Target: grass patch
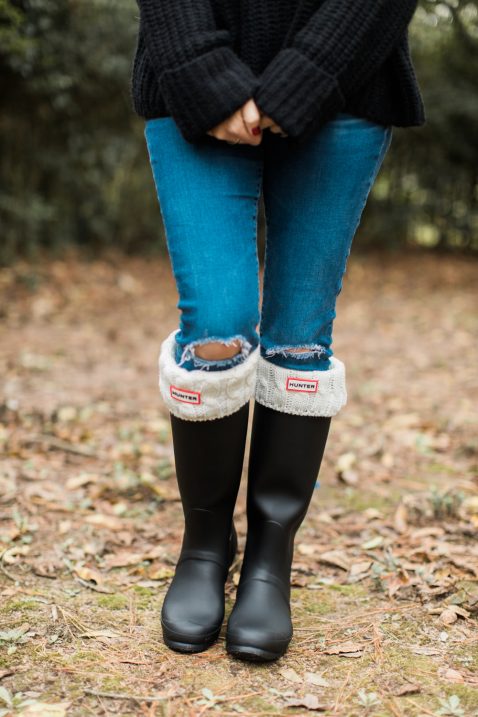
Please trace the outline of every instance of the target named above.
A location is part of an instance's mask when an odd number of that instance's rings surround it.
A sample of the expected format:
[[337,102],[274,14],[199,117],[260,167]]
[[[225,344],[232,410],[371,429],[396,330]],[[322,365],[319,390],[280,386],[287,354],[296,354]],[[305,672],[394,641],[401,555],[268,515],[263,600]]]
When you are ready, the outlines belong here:
[[327,500],[335,500],[337,504],[341,504],[347,511],[352,511],[361,512],[368,509],[373,508],[385,514],[395,509],[402,497],[404,491],[394,490],[390,485],[387,489],[386,493],[382,495],[372,490],[368,490],[364,487],[356,488],[352,486],[341,487],[335,486],[328,486],[327,494],[326,496]]
[[133,593],[140,597],[152,598],[157,596],[157,590],[153,590],[149,588],[139,585],[134,585],[131,589]]
[[3,608],[1,608],[1,612],[7,614],[12,614],[16,612],[25,613],[35,612],[44,608],[44,604],[32,599],[15,599],[7,602]]
[[109,692],[122,693],[123,690],[126,694],[126,690],[124,688],[124,681],[119,677],[107,677],[102,681],[101,686],[101,691]]
[[111,595],[102,595],[97,598],[97,602],[98,606],[110,610],[122,610],[128,607],[128,599],[125,595],[119,594],[113,594]]
[[356,606],[358,601],[367,601],[371,599],[370,593],[366,590],[365,586],[359,583],[341,585],[337,584],[331,585],[324,585],[318,590],[309,590],[305,588],[293,588],[291,592],[291,599],[293,606],[293,610],[298,612],[303,611],[305,614],[331,616],[337,614],[343,615],[345,609],[349,609],[350,605]]

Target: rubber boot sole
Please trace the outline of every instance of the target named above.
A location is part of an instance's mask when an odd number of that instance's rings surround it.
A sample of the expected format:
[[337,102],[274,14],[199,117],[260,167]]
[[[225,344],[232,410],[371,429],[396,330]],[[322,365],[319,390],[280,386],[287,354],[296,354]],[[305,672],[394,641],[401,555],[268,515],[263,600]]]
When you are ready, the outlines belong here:
[[221,627],[216,630],[215,631],[203,636],[203,639],[199,642],[191,642],[189,637],[178,632],[174,631],[169,628],[161,621],[163,638],[164,642],[169,648],[178,652],[191,653],[201,652],[212,646],[217,640],[219,636]]
[[245,661],[256,662],[269,662],[277,659],[284,655],[287,650],[288,644],[287,642],[279,652],[268,651],[258,647],[235,644],[230,644],[226,645],[226,649],[227,653],[234,657]]

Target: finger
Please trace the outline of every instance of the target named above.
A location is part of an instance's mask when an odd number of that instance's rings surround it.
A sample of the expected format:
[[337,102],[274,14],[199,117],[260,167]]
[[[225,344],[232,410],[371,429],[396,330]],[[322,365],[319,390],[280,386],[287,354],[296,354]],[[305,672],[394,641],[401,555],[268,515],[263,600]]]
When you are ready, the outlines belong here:
[[228,134],[225,130],[223,126],[221,125],[207,132],[207,134],[209,134],[217,139],[222,140],[226,139],[228,138]]
[[254,100],[251,98],[242,106],[241,111],[243,119],[246,125],[257,125],[259,122],[261,117],[261,113]]
[[224,133],[224,122],[222,122],[213,127],[209,130],[206,133],[206,134],[221,140]]
[[232,115],[231,120],[228,126],[228,130],[233,133],[244,143],[255,145],[259,144],[262,138],[261,133],[257,134],[252,133],[246,125],[245,125],[242,113],[242,107],[237,112]]
[[253,99],[249,99],[243,106],[241,110],[242,119],[247,131],[255,138],[261,134],[256,130],[261,129],[260,125],[261,115],[260,111]]
[[[230,144],[234,144],[245,143],[244,139],[239,136],[237,132],[231,131],[224,125],[213,135],[218,139],[224,141]],[[249,138],[246,134],[246,142]]]
[[274,134],[278,134],[282,137],[287,137],[288,135],[287,133],[283,131],[283,130],[279,125],[275,124],[276,125],[271,126],[270,131],[274,133]]
[[261,136],[255,136],[250,133],[244,123],[241,111],[239,110],[232,115],[230,119],[226,123],[226,131],[230,134],[233,141],[239,138],[242,143],[251,144],[257,144],[261,141]]
[[206,132],[217,139],[226,141],[232,144],[238,143],[237,140],[244,144],[251,144],[255,145],[259,144],[262,138],[262,133],[258,136],[251,135],[248,129],[245,125],[242,114],[242,107],[228,118],[211,129]]
[[260,125],[262,129],[266,129],[275,124],[274,120],[265,114],[261,116]]
[[224,127],[221,127],[221,128],[214,132],[213,136],[217,139],[223,141],[230,143],[228,144],[234,144],[239,142],[237,141],[244,142],[240,137],[238,137],[236,133],[229,131]]

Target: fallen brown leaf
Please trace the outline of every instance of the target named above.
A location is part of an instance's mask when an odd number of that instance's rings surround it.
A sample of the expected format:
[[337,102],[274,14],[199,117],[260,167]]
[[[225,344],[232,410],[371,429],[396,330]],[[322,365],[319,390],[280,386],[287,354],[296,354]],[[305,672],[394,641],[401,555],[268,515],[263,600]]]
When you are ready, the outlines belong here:
[[92,582],[97,585],[101,585],[104,581],[102,574],[96,569],[85,566],[78,565],[74,567],[74,572],[78,577],[87,582]]
[[334,565],[344,570],[348,571],[350,567],[350,559],[344,551],[336,550],[328,551],[320,554],[317,559],[321,562]]
[[86,517],[85,521],[89,524],[108,529],[114,531],[118,531],[124,529],[125,525],[123,520],[114,516],[96,513]]
[[325,653],[330,655],[337,654],[341,655],[342,654],[353,657],[362,656],[363,652],[363,646],[359,643],[351,641],[347,641],[336,645],[330,646],[324,650]]
[[279,671],[282,676],[283,677],[287,680],[291,682],[297,683],[301,683],[304,681],[303,680],[297,673],[293,668],[284,668]]

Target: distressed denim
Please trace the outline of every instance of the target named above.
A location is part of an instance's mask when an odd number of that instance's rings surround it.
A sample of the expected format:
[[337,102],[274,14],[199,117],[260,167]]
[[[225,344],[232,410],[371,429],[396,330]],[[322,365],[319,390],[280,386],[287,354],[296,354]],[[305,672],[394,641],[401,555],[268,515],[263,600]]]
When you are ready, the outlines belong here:
[[[300,144],[265,130],[260,146],[227,143],[211,137],[193,145],[184,139],[170,116],[146,120],[144,131],[154,182],[165,230],[168,251],[179,297],[180,323],[175,345],[175,361],[185,369],[224,370],[242,362],[259,344],[261,357],[283,368],[307,371],[326,370],[331,366],[333,325],[336,314],[336,300],[340,293],[352,242],[370,191],[391,142],[393,128],[345,113],[339,113],[311,138]],[[239,338],[241,351],[231,359],[209,360],[195,355],[195,346],[215,340],[227,344]],[[260,302],[259,267],[257,248],[257,214],[262,191],[266,223],[266,236],[262,306]],[[291,348],[305,349],[297,354]]]

